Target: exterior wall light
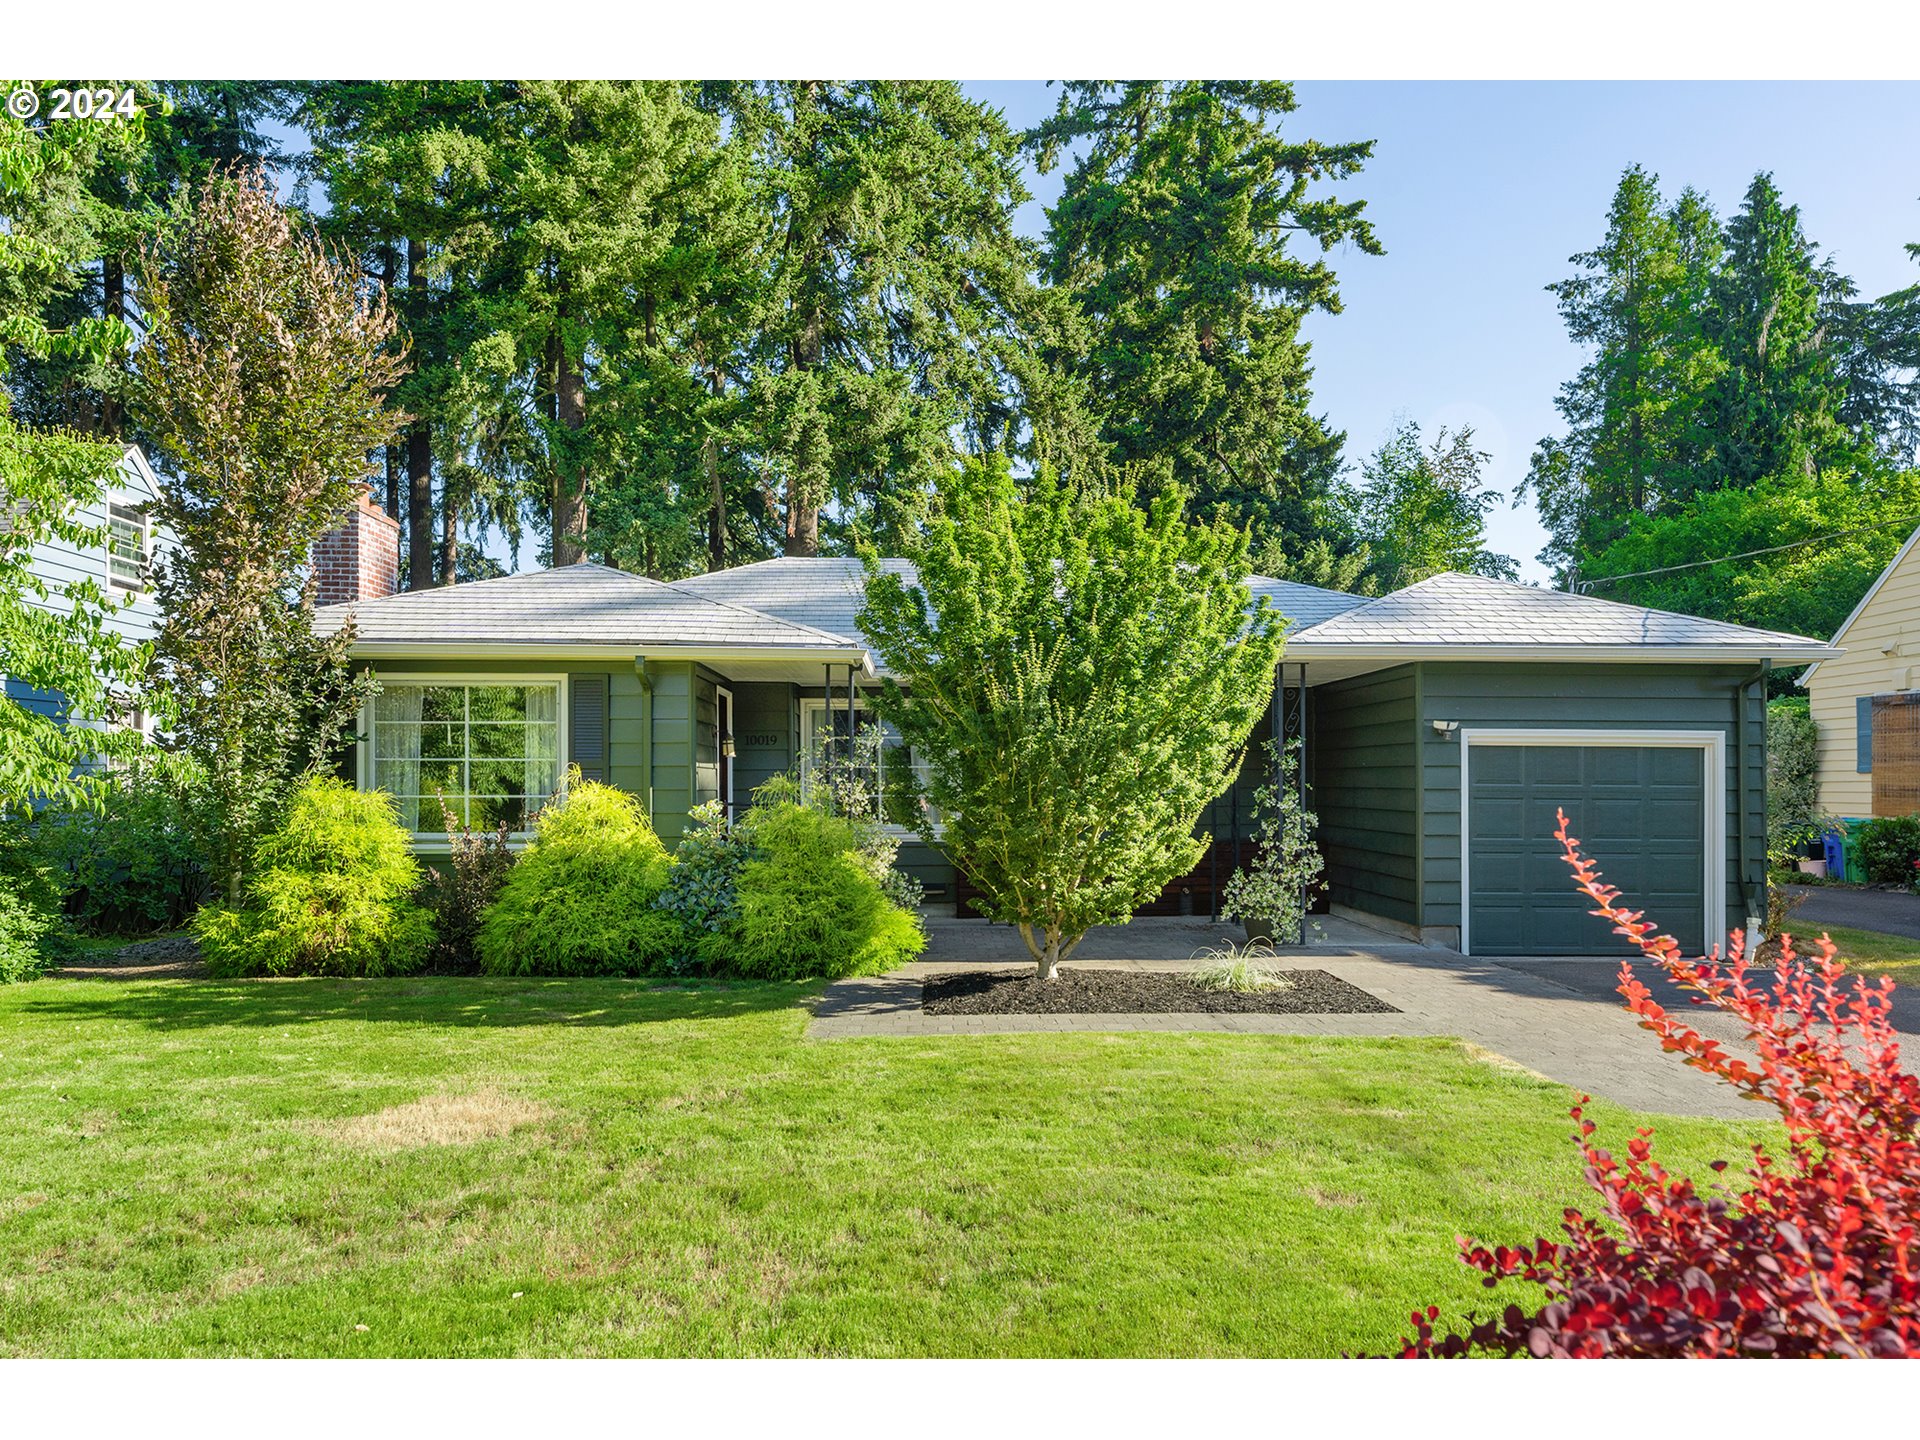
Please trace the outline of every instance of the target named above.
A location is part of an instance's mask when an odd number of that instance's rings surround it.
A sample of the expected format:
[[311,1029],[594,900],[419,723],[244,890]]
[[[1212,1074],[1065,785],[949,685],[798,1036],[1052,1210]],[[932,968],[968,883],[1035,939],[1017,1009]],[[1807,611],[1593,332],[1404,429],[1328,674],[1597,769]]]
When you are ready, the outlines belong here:
[[1433,729],[1442,736],[1449,736],[1456,732],[1459,727],[1456,721],[1435,719],[1431,722]]

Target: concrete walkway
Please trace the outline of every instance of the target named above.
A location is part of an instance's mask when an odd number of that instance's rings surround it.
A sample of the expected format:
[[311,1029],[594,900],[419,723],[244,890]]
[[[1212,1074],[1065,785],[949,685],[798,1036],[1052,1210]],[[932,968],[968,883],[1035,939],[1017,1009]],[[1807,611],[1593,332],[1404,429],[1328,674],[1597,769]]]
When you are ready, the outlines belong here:
[[[1451,1036],[1470,1042],[1549,1079],[1647,1112],[1757,1119],[1772,1113],[1736,1098],[1730,1088],[1681,1064],[1635,1023],[1613,988],[1619,964],[1604,960],[1473,960],[1451,951],[1388,940],[1366,944],[1364,927],[1327,926],[1323,943],[1281,951],[1282,967],[1322,969],[1395,1006],[1399,1014],[1311,1015],[1219,1014],[928,1016],[920,1009],[921,982],[927,975],[963,969],[1022,969],[1030,965],[1017,933],[976,921],[932,920],[928,958],[881,977],[842,981],[830,986],[817,1003],[808,1034],[817,1039],[1078,1032],[1197,1031],[1244,1035]],[[1191,968],[1193,951],[1226,938],[1229,929],[1200,921],[1149,919],[1090,935],[1069,965],[1171,971]],[[1737,1023],[1676,996],[1669,1009],[1691,1008],[1690,1022],[1737,1051],[1744,1036]],[[1658,976],[1645,965],[1638,969],[1651,984]]]

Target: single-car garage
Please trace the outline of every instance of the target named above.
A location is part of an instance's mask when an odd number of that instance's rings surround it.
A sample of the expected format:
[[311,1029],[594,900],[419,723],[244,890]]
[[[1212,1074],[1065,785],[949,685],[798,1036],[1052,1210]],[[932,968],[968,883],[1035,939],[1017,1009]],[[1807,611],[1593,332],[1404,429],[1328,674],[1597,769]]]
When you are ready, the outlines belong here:
[[1558,808],[1567,811],[1572,832],[1608,882],[1691,953],[1700,953],[1708,936],[1722,933],[1723,887],[1713,882],[1725,869],[1719,783],[1723,738],[1719,732],[1659,732],[1470,729],[1460,736],[1465,797],[1462,819],[1463,951],[1479,955],[1619,954],[1622,942],[1574,887],[1558,843],[1552,838]]

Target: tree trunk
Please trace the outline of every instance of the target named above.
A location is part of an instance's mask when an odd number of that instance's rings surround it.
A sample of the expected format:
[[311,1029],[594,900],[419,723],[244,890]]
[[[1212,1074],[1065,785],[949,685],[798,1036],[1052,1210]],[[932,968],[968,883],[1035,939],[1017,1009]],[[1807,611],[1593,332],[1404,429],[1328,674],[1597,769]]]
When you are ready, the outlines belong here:
[[457,566],[459,549],[458,530],[462,507],[461,499],[449,488],[443,496],[439,580],[441,586],[457,584]]
[[[434,534],[432,496],[432,447],[429,421],[424,417],[412,421],[407,431],[408,591],[419,591],[434,586]],[[409,299],[417,299],[423,282],[424,244],[418,240],[408,239],[406,245]]]
[[[553,566],[576,564],[586,558],[584,542],[588,518],[585,468],[576,455],[568,454],[557,469],[551,521]],[[579,358],[568,351],[558,321],[550,342],[554,359],[556,419],[568,431],[576,434],[584,428],[586,397],[584,375]]]
[[1059,979],[1059,966],[1077,946],[1080,936],[1067,941],[1060,927],[1053,925],[1041,927],[1040,938],[1036,939],[1036,927],[1022,921],[1015,927],[1036,963],[1035,978],[1038,983]]
[[[126,286],[124,264],[118,255],[106,255],[102,261],[103,315],[109,319],[125,321],[126,316]],[[102,400],[99,417],[100,432],[108,438],[121,438],[124,426],[124,404],[117,395],[109,393]]]
[[[726,569],[726,507],[724,487],[720,471],[717,438],[710,429],[702,440],[702,458],[710,495],[708,538],[710,572]],[[710,390],[716,401],[722,396],[724,381],[719,369],[715,367],[709,371]]]
[[411,423],[407,432],[408,516],[408,589],[415,592],[434,586],[434,534],[431,479],[432,465],[431,438],[427,420],[421,419]]

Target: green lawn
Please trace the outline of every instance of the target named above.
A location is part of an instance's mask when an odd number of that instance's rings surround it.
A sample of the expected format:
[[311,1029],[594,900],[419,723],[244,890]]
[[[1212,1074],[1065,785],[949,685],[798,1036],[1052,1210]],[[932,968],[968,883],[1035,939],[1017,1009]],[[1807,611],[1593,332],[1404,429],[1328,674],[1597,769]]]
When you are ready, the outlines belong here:
[[1881,932],[1834,926],[1794,925],[1790,920],[1785,929],[1795,937],[1796,947],[1812,954],[1817,938],[1824,933],[1832,939],[1840,956],[1850,969],[1870,978],[1890,975],[1901,985],[1920,983],[1920,940]]
[[[52,980],[0,989],[0,1353],[17,1355],[1326,1354],[1390,1345],[1413,1304],[1486,1305],[1488,1296],[1452,1256],[1457,1231],[1505,1241],[1532,1237],[1583,1195],[1561,1089],[1441,1042],[1138,1034],[804,1041],[806,986],[659,991],[633,982],[424,981],[203,983]],[[1760,1125],[1661,1119],[1659,1145],[1686,1166],[1738,1154]],[[1600,1105],[1603,1129],[1623,1144],[1634,1116]]]

